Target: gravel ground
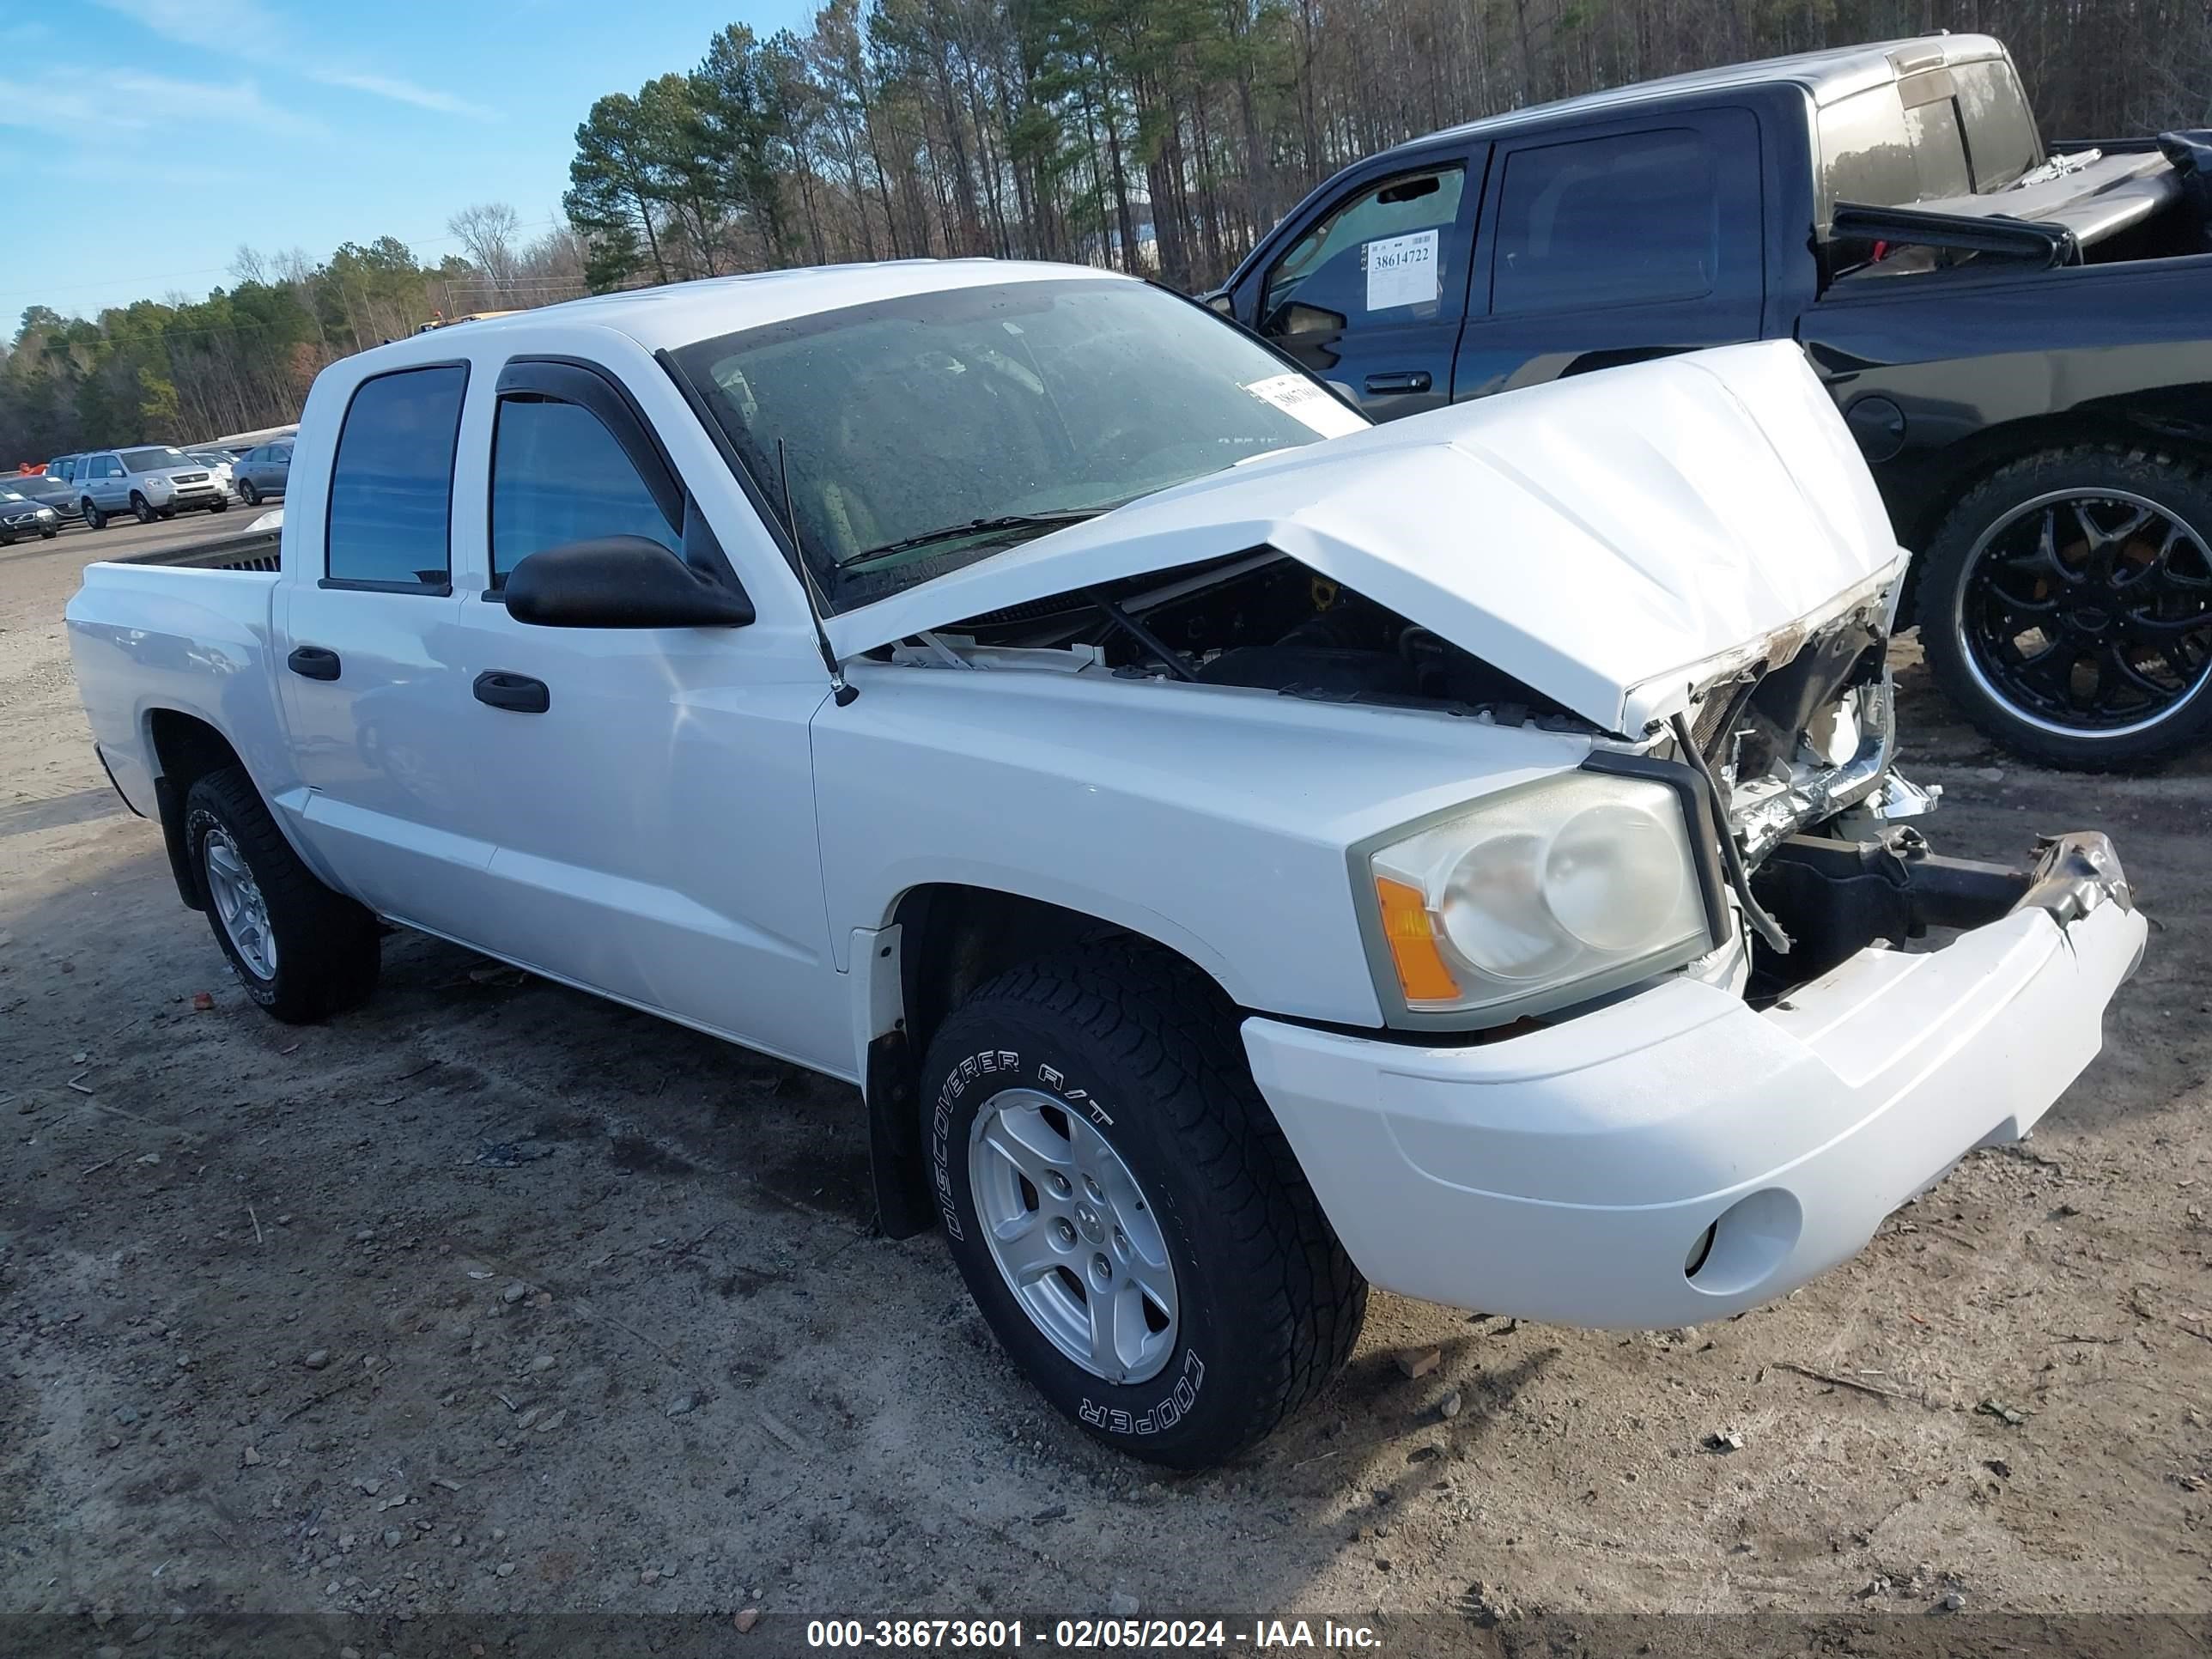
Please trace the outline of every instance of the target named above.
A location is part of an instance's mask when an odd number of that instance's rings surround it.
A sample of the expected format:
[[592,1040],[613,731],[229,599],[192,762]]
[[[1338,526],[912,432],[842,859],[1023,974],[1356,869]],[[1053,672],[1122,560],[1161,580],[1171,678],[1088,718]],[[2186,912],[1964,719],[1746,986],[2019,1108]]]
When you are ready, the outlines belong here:
[[[1377,1296],[1354,1362],[1323,1401],[1232,1468],[1176,1479],[1116,1459],[1042,1408],[997,1352],[937,1241],[871,1237],[863,1120],[849,1090],[410,935],[387,941],[384,988],[368,1009],[322,1029],[280,1027],[246,1004],[198,917],[179,908],[155,829],[124,814],[98,771],[70,678],[59,611],[85,559],[122,541],[79,533],[0,554],[0,1122],[14,1140],[0,1182],[0,1613],[69,1614],[74,1652],[172,1611],[348,1612],[389,1621],[453,1611],[734,1613],[1231,1612],[1417,1619],[1492,1641],[1549,1616],[1761,1610],[1813,1618],[1942,1612],[2212,1612],[2207,1045],[2208,764],[2200,757],[2156,780],[2082,781],[1995,756],[1929,695],[1911,646],[1899,647],[1909,772],[1949,792],[1932,832],[1948,852],[2010,858],[2039,830],[2110,830],[2156,923],[2148,963],[2107,1021],[2108,1048],[2025,1148],[1976,1155],[1848,1265],[1779,1305],[1706,1328],[1626,1337],[1539,1327]],[[1433,1346],[1442,1363],[1417,1378],[1400,1362]]]

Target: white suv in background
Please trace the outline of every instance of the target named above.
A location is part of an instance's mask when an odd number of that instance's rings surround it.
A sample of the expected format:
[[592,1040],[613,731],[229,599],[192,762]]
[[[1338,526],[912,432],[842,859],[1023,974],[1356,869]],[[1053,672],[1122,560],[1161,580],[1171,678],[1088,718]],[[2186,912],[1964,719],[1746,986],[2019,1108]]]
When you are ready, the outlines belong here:
[[172,517],[180,509],[227,510],[230,497],[204,464],[172,447],[149,446],[88,453],[79,459],[75,476],[87,525],[95,530],[104,528],[110,516],[128,510],[143,524]]

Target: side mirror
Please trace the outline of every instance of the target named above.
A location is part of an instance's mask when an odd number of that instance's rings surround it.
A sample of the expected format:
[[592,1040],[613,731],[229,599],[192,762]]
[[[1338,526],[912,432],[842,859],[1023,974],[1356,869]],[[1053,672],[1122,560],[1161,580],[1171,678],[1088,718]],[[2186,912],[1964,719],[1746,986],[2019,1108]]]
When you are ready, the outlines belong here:
[[1217,290],[1202,296],[1201,302],[1210,309],[1225,317],[1234,317],[1234,298],[1227,290]]
[[501,590],[510,614],[521,623],[553,627],[635,628],[732,627],[752,623],[756,609],[743,591],[701,575],[664,546],[643,537],[612,536],[574,543],[535,553],[523,560],[507,577]]

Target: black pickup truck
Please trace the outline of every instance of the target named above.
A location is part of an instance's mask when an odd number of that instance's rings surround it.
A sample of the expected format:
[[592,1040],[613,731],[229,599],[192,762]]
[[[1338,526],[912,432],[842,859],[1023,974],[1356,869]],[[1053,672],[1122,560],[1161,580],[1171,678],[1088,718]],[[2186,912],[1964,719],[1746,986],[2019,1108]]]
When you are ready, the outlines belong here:
[[1989,37],[1945,35],[1816,53],[1674,77],[1508,113],[1413,141],[1346,169],[1301,203],[1208,300],[1383,418],[1655,355],[1757,338],[1796,337],[1832,389],[1878,479],[1902,542],[1919,555],[1899,623],[1915,620],[1938,681],[1989,735],[2047,763],[2094,769],[2157,764],[2212,728],[2212,134],[2045,147],[2008,52]]

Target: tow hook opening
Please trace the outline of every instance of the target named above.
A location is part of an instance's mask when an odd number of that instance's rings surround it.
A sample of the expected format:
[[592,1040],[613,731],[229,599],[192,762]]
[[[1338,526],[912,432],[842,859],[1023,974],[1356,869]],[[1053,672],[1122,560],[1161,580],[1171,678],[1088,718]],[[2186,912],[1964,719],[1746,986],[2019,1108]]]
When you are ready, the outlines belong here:
[[1797,1242],[1802,1225],[1802,1210],[1794,1194],[1783,1188],[1768,1188],[1749,1194],[1726,1209],[1693,1243],[1685,1262],[1686,1279],[1695,1288],[1708,1294],[1733,1296],[1754,1288],[1780,1267]]

